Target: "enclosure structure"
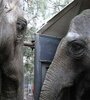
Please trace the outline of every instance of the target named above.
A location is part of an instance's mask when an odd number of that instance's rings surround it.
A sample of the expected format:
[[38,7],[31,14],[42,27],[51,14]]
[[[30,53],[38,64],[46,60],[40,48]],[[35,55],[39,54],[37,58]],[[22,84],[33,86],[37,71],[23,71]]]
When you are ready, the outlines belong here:
[[36,38],[35,51],[36,49],[35,56],[35,77],[34,86],[35,84],[34,96],[35,100],[39,100],[40,92],[43,80],[44,80],[45,74],[50,64],[51,63],[55,53],[57,47],[59,42],[60,42],[60,41],[65,35],[68,31],[70,22],[72,19],[73,18],[82,11],[86,9],[89,9],[90,7],[90,1],[88,0],[75,0],[63,10],[60,12],[50,20],[48,21],[46,25],[41,28],[38,32],[40,35],[37,35]]

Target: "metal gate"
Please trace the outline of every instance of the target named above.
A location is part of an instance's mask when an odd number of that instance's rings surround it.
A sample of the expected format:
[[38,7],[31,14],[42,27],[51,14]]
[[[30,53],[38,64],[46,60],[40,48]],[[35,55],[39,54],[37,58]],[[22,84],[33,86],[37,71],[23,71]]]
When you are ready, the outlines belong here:
[[36,38],[35,43],[36,41],[35,46],[35,67],[34,71],[35,69],[34,75],[35,73],[34,80],[34,98],[35,100],[39,100],[39,96],[43,81],[44,81],[45,75],[48,68],[52,61],[56,51],[58,45],[61,39],[59,38],[49,36],[43,35],[36,35]]

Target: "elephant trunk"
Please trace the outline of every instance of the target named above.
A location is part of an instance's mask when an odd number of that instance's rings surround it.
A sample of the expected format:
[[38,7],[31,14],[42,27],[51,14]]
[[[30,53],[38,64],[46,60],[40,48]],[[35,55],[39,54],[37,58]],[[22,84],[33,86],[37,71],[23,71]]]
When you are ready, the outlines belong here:
[[70,63],[70,58],[65,54],[66,52],[64,48],[63,50],[64,46],[60,44],[58,47],[57,51],[51,65],[50,66],[50,67],[47,72],[45,80],[43,84],[40,96],[40,100],[58,100],[59,96],[58,98],[59,93],[61,96],[61,92],[62,88],[66,87],[71,86],[75,75],[72,75],[76,73],[73,72],[71,61]]

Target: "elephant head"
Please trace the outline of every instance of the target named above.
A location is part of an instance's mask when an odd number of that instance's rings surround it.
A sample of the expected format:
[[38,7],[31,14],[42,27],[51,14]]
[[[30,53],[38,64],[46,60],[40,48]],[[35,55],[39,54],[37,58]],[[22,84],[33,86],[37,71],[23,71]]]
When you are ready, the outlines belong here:
[[40,100],[89,100],[90,98],[89,94],[90,86],[90,50],[90,11],[89,9],[82,12],[82,13],[78,15],[74,18],[72,19],[68,33],[66,35],[61,41],[57,49],[56,53],[52,62],[46,74],[45,80],[42,87],[40,95]]

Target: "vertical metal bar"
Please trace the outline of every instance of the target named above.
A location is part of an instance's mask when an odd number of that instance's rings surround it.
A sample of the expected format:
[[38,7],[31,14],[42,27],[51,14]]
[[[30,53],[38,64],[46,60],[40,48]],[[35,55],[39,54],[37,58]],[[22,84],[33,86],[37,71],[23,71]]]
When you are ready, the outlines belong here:
[[40,48],[39,35],[36,35],[36,39],[35,48],[35,65],[34,69],[35,67],[34,72],[34,98],[35,100],[39,100],[40,91],[42,84],[41,86],[42,82],[42,69],[40,61]]

